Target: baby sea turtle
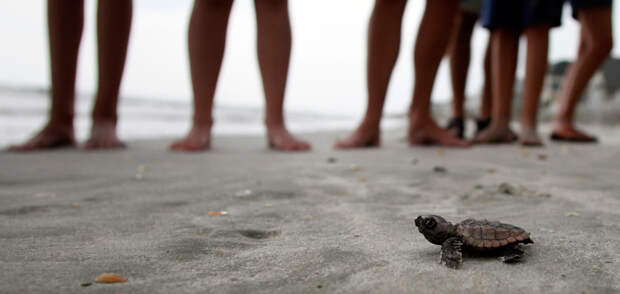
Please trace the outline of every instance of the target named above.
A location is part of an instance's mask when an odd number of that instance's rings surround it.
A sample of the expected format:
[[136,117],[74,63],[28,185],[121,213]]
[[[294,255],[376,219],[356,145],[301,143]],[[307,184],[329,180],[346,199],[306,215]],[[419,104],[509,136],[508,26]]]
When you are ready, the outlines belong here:
[[520,248],[520,244],[534,243],[531,239],[529,233],[519,227],[494,221],[469,219],[455,225],[445,220],[443,217],[435,215],[424,215],[419,217],[415,220],[415,224],[418,228],[419,232],[423,234],[427,240],[434,244],[442,246],[441,251],[440,262],[451,268],[458,268],[462,263],[462,253],[465,252],[470,254],[487,255],[495,255],[500,256],[500,260],[506,263],[514,263],[519,261],[524,253]]

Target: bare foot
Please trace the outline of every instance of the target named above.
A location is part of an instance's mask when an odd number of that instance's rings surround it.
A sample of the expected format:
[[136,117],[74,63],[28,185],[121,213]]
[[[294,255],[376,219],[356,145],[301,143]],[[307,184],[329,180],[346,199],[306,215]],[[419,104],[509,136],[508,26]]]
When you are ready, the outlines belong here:
[[116,124],[107,122],[94,122],[91,131],[91,136],[86,142],[83,147],[83,148],[87,150],[108,149],[116,149],[125,148],[126,146],[123,142],[118,139],[116,132]]
[[307,142],[297,138],[290,134],[287,129],[283,126],[268,126],[268,139],[269,147],[274,150],[290,152],[288,151],[307,151],[311,149],[311,145]]
[[474,138],[474,143],[479,144],[505,144],[512,143],[518,140],[518,136],[511,130],[509,126],[501,126],[491,125]]
[[435,121],[431,119],[418,122],[412,122],[409,129],[408,141],[410,145],[437,145],[449,147],[466,147],[471,146],[469,142],[458,138],[450,131],[439,127]]
[[9,147],[7,151],[18,152],[26,152],[66,147],[75,147],[76,145],[73,128],[72,126],[60,126],[51,124],[47,124],[40,132],[23,144]]
[[380,147],[380,131],[378,126],[374,127],[368,127],[362,124],[351,135],[344,139],[339,140],[334,144],[334,148],[339,149],[369,148],[376,147]]
[[519,138],[519,142],[522,146],[533,147],[539,147],[544,145],[538,134],[534,128],[526,128],[522,127],[521,132]]
[[575,127],[569,124],[565,124],[563,125],[556,125],[553,132],[552,131],[551,139],[555,141],[577,142],[590,143],[595,143],[599,140],[594,136],[588,134],[575,128]]
[[174,151],[185,152],[197,152],[206,150],[210,148],[211,132],[211,126],[207,127],[193,127],[189,133],[186,137],[171,144],[170,149]]

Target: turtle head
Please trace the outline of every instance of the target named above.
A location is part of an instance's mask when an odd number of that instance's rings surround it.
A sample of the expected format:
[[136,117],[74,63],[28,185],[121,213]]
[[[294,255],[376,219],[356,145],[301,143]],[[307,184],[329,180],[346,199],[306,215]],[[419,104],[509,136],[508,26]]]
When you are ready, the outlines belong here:
[[435,215],[423,215],[416,218],[415,224],[419,232],[423,234],[428,241],[434,244],[438,245],[442,245],[445,240],[456,235],[456,227],[442,217]]

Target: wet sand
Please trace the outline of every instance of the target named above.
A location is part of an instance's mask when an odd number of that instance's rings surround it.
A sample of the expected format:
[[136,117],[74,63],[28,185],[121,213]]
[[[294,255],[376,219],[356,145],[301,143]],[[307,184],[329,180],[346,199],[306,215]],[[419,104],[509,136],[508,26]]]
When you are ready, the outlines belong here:
[[[620,144],[613,140],[594,146],[549,144],[545,149],[523,149],[517,146],[479,147],[469,150],[433,148],[408,148],[401,139],[402,132],[391,132],[385,136],[383,149],[336,152],[330,146],[339,133],[325,133],[302,136],[315,142],[314,152],[294,155],[267,151],[263,137],[216,137],[213,151],[192,155],[166,152],[168,140],[131,142],[127,151],[85,153],[74,149],[23,155],[0,152],[0,293],[451,293],[620,293]],[[531,232],[535,244],[526,247],[527,255],[523,263],[508,266],[493,258],[466,257],[462,269],[452,270],[438,264],[439,250],[414,230],[413,218],[427,213],[440,214],[454,222],[470,217],[499,220],[520,226]],[[129,279],[123,284],[80,286],[94,281],[101,273],[116,273]],[[211,216],[209,212],[226,211],[227,215]]]

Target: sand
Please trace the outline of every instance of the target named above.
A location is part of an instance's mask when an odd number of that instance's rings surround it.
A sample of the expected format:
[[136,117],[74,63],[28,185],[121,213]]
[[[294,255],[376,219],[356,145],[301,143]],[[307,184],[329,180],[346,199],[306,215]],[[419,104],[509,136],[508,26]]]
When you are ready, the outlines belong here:
[[[407,147],[400,138],[402,131],[386,134],[383,149],[338,152],[331,150],[332,139],[343,134],[325,133],[304,136],[316,143],[313,153],[283,154],[266,150],[263,137],[216,137],[213,151],[192,155],[166,152],[167,140],[131,142],[127,151],[97,152],[66,150],[23,155],[0,152],[0,293],[462,293],[620,293],[620,143],[606,143],[596,146],[550,144],[545,149],[522,149],[516,146],[480,147],[469,150]],[[530,231],[536,243],[527,247],[524,263],[505,265],[494,258],[467,257],[461,269],[453,270],[438,264],[439,250],[415,231],[413,221],[419,214],[440,214],[454,222],[470,217],[499,220],[520,226]],[[114,273],[127,278],[126,284],[93,284],[102,273]]]

